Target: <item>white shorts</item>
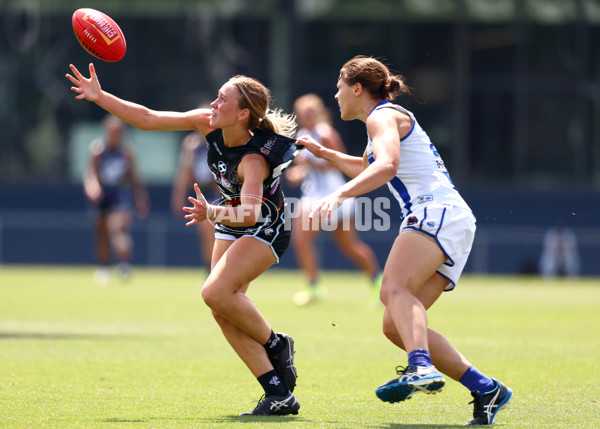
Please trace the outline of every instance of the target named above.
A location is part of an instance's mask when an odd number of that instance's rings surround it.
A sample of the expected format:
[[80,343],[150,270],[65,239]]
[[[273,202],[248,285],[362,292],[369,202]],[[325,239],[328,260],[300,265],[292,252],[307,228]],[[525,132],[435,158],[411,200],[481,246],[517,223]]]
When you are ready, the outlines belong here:
[[417,206],[415,211],[404,218],[400,228],[400,233],[411,231],[418,231],[435,240],[447,258],[444,264],[438,268],[437,272],[450,281],[444,291],[453,290],[465,266],[473,244],[476,227],[476,219],[470,210],[454,206],[441,204],[429,204]]

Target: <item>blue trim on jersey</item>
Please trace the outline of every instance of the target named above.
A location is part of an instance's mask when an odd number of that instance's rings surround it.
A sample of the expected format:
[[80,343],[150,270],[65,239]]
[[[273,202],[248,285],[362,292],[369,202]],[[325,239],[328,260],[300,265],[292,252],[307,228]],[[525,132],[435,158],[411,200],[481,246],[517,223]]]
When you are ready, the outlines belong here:
[[457,189],[454,185],[452,181],[448,172],[446,171],[441,172],[446,176],[449,182],[453,187],[453,189],[457,190]]
[[[409,114],[407,110],[402,108],[402,112],[406,114],[412,120],[412,124],[411,128],[407,134],[399,140],[401,141],[401,142],[408,138],[412,133],[415,127],[416,123],[416,119]],[[379,107],[388,104],[394,105],[395,104],[391,102],[388,100],[383,100],[383,101],[377,104],[371,111],[368,116],[375,110]],[[400,107],[402,106],[397,106]],[[400,109],[395,109],[398,110]]]
[[415,127],[416,121],[416,119],[412,118],[411,118],[413,122],[410,130],[405,136],[400,139],[401,142],[408,138],[412,133]]
[[407,188],[397,176],[396,176],[389,181],[389,182],[399,195],[402,199],[404,203],[404,208],[407,212],[407,215],[411,213],[411,208],[412,204],[410,201],[411,199]]
[[[410,196],[406,187],[399,178],[396,176],[389,181],[389,182],[396,191],[403,201],[404,203],[404,208],[407,212],[407,215],[411,213],[411,209],[412,205]],[[375,160],[374,156],[368,156],[368,161],[371,165]]]
[[385,104],[392,103],[387,99],[380,102],[370,111],[368,116],[370,116],[370,114],[380,106],[381,106]]

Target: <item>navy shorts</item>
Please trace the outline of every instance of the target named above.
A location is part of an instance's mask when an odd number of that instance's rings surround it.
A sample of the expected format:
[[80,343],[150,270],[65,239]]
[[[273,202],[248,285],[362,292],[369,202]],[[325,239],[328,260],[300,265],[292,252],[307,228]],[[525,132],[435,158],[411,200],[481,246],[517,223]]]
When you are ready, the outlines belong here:
[[272,224],[262,225],[257,227],[245,228],[225,226],[219,223],[215,223],[215,238],[234,241],[239,238],[245,236],[252,237],[269,245],[278,263],[281,258],[289,246],[291,236],[291,232],[285,225],[281,217],[278,221]]

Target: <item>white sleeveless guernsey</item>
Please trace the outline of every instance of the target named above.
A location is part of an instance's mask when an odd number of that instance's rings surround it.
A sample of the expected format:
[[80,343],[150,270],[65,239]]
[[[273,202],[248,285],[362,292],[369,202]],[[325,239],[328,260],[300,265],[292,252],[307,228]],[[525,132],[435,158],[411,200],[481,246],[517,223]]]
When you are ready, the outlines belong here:
[[[457,191],[452,182],[442,159],[426,133],[417,122],[413,113],[400,106],[385,100],[377,105],[372,111],[388,108],[392,108],[407,114],[413,121],[412,127],[408,134],[400,139],[400,163],[395,177],[388,182],[388,187],[399,203],[404,217],[408,216],[412,211],[413,206],[418,204],[435,203],[449,205],[469,210],[470,208]],[[374,158],[371,139],[367,132],[368,139],[367,152],[369,163],[374,162]]]

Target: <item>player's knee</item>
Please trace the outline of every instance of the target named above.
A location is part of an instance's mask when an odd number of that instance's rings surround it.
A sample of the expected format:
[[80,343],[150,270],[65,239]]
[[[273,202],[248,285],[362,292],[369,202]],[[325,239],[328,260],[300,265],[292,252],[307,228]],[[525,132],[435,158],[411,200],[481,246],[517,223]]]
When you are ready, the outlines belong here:
[[112,238],[113,245],[116,251],[120,253],[124,252],[128,252],[132,249],[133,245],[132,239],[130,235],[126,233],[119,233]]
[[380,292],[380,299],[384,306],[387,306],[389,302],[391,296],[394,292],[395,288],[395,285],[391,284],[386,280],[385,275],[383,276]]
[[381,285],[380,296],[381,301],[386,307],[393,296],[401,295],[405,293],[410,293],[406,286],[399,282],[391,282],[387,280],[385,275],[383,276]]
[[203,299],[206,305],[213,310],[213,314],[217,310],[218,312],[219,302],[223,300],[221,299],[219,291],[216,285],[207,282],[203,287],[201,293]]

